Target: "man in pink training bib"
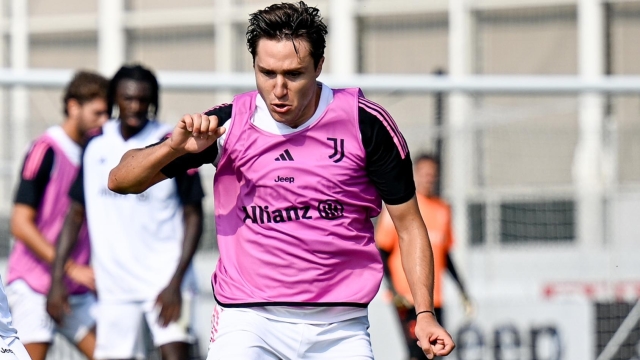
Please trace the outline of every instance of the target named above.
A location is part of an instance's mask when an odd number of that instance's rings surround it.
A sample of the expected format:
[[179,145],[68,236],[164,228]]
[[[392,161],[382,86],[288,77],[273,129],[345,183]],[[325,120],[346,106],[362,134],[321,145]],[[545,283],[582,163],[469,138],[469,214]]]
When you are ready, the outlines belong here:
[[56,247],[62,230],[65,217],[71,205],[68,193],[80,168],[82,149],[86,142],[87,135],[107,122],[107,98],[108,80],[93,72],[79,71],[73,78],[66,88],[63,100],[65,120],[61,125],[53,126],[33,141],[24,161],[16,194],[11,221],[12,233],[16,241],[8,261],[7,297],[13,314],[13,323],[32,360],[44,360],[57,332],[61,334],[77,347],[88,359],[92,359],[96,341],[94,315],[96,303],[94,273],[90,266],[91,254],[90,241],[86,223],[82,222],[78,237],[78,245],[64,266],[64,281],[70,295],[68,308],[63,317],[63,322],[57,324],[46,311],[46,296],[51,286],[51,266],[56,255]]
[[396,124],[384,108],[365,98],[359,89],[332,89],[316,80],[323,68],[327,29],[317,9],[300,2],[273,5],[251,15],[247,32],[247,45],[253,57],[257,90],[236,96],[232,103],[216,106],[202,114],[185,115],[176,126],[170,138],[153,146],[127,152],[109,177],[109,189],[121,193],[137,193],[182,171],[209,163],[217,167],[214,183],[215,211],[220,258],[212,280],[217,305],[214,310],[208,359],[372,359],[367,308],[379,288],[383,273],[381,260],[375,246],[371,218],[379,215],[383,199],[398,230],[404,266],[418,312],[416,332],[420,345],[428,357],[448,355],[454,347],[451,337],[438,323],[433,314],[433,257],[426,229],[416,202],[411,162],[407,145]]

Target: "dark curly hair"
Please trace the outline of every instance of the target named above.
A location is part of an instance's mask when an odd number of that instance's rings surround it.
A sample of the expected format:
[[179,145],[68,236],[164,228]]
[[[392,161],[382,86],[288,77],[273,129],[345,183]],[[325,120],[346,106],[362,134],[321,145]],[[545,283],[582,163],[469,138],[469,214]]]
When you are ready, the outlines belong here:
[[121,67],[110,82],[108,92],[107,101],[109,117],[111,117],[113,108],[116,101],[116,94],[118,86],[121,80],[128,79],[143,82],[149,84],[151,91],[151,99],[150,103],[153,107],[152,109],[154,118],[157,114],[159,109],[159,85],[157,79],[152,71],[139,64],[133,65],[125,65]]
[[248,49],[252,56],[255,64],[255,60],[257,49],[257,45],[260,39],[277,40],[289,40],[293,42],[294,48],[297,54],[299,54],[294,40],[304,40],[308,41],[310,54],[313,59],[316,69],[324,54],[326,43],[327,27],[320,15],[319,9],[307,6],[303,1],[296,3],[287,3],[275,4],[251,14],[246,34]]

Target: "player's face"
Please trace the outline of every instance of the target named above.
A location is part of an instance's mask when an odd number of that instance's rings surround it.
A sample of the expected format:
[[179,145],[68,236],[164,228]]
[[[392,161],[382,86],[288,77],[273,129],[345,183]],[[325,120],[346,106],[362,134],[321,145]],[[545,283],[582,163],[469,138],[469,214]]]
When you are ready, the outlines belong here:
[[310,118],[316,110],[320,92],[316,79],[320,75],[324,58],[319,63],[317,69],[310,54],[308,42],[304,40],[294,40],[299,53],[296,53],[292,40],[274,40],[262,39],[258,42],[254,66],[257,87],[259,92],[266,104],[272,117],[277,121],[293,128],[300,126]]
[[125,79],[119,82],[116,92],[116,102],[119,108],[119,116],[123,124],[134,129],[138,129],[144,127],[148,121],[148,110],[151,103],[152,95],[151,87],[147,83],[135,80]]
[[93,129],[100,127],[108,120],[106,99],[97,98],[85,103],[79,107],[79,130],[82,135]]
[[416,185],[416,192],[425,196],[430,196],[433,192],[434,187],[437,180],[438,174],[438,165],[434,162],[430,160],[422,160],[415,164],[414,171],[414,177]]

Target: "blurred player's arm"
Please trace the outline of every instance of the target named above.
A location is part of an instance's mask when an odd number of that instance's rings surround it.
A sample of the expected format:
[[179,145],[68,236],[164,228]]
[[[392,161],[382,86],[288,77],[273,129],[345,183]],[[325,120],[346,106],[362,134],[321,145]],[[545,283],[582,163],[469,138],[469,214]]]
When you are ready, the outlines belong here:
[[62,322],[64,317],[70,310],[68,302],[68,294],[65,286],[63,282],[64,276],[68,269],[67,265],[69,257],[77,242],[78,235],[85,218],[85,210],[83,205],[77,202],[73,201],[67,215],[58,241],[55,258],[53,262],[52,271],[52,283],[47,298],[47,311],[52,318],[58,323]]
[[65,274],[69,276],[72,280],[89,288],[95,291],[95,280],[92,268],[88,266],[76,264],[69,260],[69,258],[78,241],[80,231],[85,220],[85,209],[83,168],[81,167],[75,180],[69,192],[69,195],[72,201],[65,219],[56,247],[56,254],[52,266],[52,283],[47,298],[47,312],[56,322],[61,323],[65,314],[69,312],[68,295],[66,288],[63,282]]
[[42,235],[37,226],[36,221],[39,207],[44,196],[45,190],[49,182],[55,155],[53,150],[44,143],[37,143],[26,157],[22,169],[18,189],[15,197],[11,220],[11,233],[17,240],[25,244],[27,248],[41,260],[51,264],[55,256],[55,247]]
[[182,306],[181,287],[184,277],[191,263],[201,238],[203,230],[203,216],[202,201],[204,194],[201,184],[201,180],[198,172],[188,172],[175,177],[180,198],[183,205],[184,221],[184,236],[181,256],[175,272],[167,287],[161,292],[157,298],[156,303],[160,307],[159,320],[161,326],[166,326],[180,318]]
[[452,213],[450,208],[448,208],[448,215],[446,230],[444,237],[444,242],[446,245],[447,250],[446,255],[446,265],[448,270],[459,289],[461,296],[466,316],[470,316],[474,313],[473,305],[467,292],[463,282],[457,271],[455,264],[451,256],[451,250],[454,243],[453,234]]
[[[178,167],[200,157],[187,155],[203,153],[208,149],[217,153],[216,141],[226,130],[222,127],[218,127],[218,118],[214,115],[210,116],[205,114],[184,115],[174,129],[170,137],[160,143],[141,149],[130,150],[124,154],[119,164],[110,172],[108,186],[110,190],[121,194],[136,193],[141,193],[153,185],[170,177],[162,169],[171,165]],[[195,161],[199,166],[207,162]]]
[[462,295],[465,299],[469,299],[469,297],[463,282],[461,278],[459,276],[456,268],[450,253],[448,252],[447,251],[446,258],[447,264],[447,268],[452,277],[456,283]]
[[451,336],[439,325],[433,313],[433,283],[434,279],[433,256],[427,231],[419,210],[415,196],[415,186],[411,161],[406,143],[390,116],[380,111],[370,112],[379,108],[368,101],[362,101],[359,110],[359,125],[366,158],[366,169],[369,178],[375,186],[382,199],[386,203],[387,209],[398,235],[402,263],[414,301],[416,312],[431,311],[418,315],[415,331],[419,344],[429,359],[434,356],[444,356],[450,353],[454,346]]
[[467,316],[471,316],[474,311],[472,302],[467,292],[462,280],[458,274],[452,258],[448,251],[446,257],[447,264],[447,268],[452,277],[456,283],[459,289],[462,299],[464,309]]

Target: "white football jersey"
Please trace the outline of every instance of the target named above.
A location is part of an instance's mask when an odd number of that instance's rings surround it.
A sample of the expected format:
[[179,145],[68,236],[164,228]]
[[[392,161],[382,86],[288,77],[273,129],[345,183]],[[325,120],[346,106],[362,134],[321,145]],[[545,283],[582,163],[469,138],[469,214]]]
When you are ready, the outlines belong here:
[[[119,120],[111,120],[102,127],[102,133],[89,141],[83,156],[83,175],[85,206],[92,248],[92,264],[95,270],[97,291],[101,300],[132,301],[155,298],[163,288],[167,286],[177,266],[181,255],[184,234],[183,211],[175,181],[170,180],[161,182],[140,194],[123,195],[112,192],[107,186],[109,173],[120,161],[125,152],[131,149],[144,147],[157,142],[173,129],[152,120],[137,134],[126,141],[121,136]],[[193,274],[190,270],[185,280],[193,281]]]

